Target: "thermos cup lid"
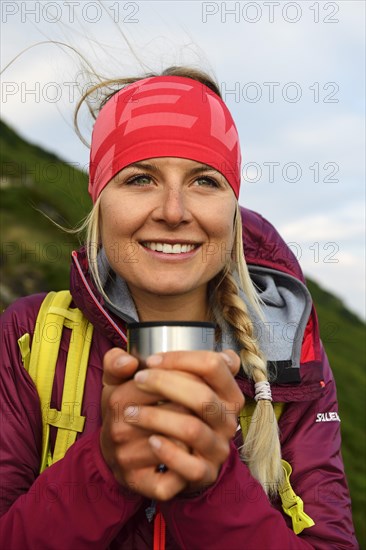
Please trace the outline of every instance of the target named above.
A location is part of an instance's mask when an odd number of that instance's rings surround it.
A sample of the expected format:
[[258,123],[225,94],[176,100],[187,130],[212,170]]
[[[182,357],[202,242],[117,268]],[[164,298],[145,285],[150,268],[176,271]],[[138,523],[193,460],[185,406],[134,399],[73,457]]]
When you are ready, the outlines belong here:
[[167,326],[182,326],[186,327],[190,326],[195,327],[205,327],[215,329],[216,325],[213,323],[208,322],[182,321],[152,321],[150,322],[133,322],[128,324],[128,329],[136,329],[152,327]]
[[206,322],[164,321],[157,322],[152,322],[132,323],[128,324],[128,352],[142,360],[155,353],[173,351],[215,350],[215,324]]

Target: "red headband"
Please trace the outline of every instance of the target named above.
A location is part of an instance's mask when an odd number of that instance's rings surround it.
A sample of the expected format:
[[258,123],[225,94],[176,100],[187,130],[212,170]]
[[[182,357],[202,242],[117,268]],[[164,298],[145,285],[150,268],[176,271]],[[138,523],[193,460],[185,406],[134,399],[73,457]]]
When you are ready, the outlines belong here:
[[241,157],[238,135],[234,122],[228,109],[223,101],[205,85],[191,78],[162,76],[147,78],[128,85],[111,97],[102,109],[94,125],[90,156],[89,192],[94,203],[108,182],[122,169],[132,163],[142,160],[158,157],[177,157],[189,159],[204,163],[213,167],[226,177],[237,198],[239,194]]

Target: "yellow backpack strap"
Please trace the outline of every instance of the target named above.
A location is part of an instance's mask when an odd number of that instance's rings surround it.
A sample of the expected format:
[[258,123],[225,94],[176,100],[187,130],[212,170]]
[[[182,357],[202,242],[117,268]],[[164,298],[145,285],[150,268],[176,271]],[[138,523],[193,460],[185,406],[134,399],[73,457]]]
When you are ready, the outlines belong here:
[[26,370],[29,372],[30,352],[30,337],[29,333],[26,333],[20,337],[17,342],[19,347],[23,364]]
[[50,308],[52,304],[59,305],[69,305],[71,301],[71,297],[65,290],[58,293],[52,291],[46,296],[42,304],[37,317],[32,343],[29,365],[29,373],[36,385],[40,400],[43,430],[42,435],[42,449],[40,473],[47,467],[49,460],[49,430],[48,417],[55,371],[59,350],[63,328],[63,318],[58,315],[50,314]]
[[[279,494],[284,512],[291,517],[293,531],[297,534],[301,533],[304,529],[313,526],[315,523],[304,511],[304,505],[302,499],[296,495],[292,488],[290,481],[290,476],[292,472],[292,468],[289,463],[282,459],[281,461],[284,474],[284,478],[282,486],[279,490]],[[246,398],[245,407],[240,411],[239,419],[243,436],[243,441],[245,440],[256,404],[255,400]],[[274,413],[278,422],[286,403],[273,403]]]
[[304,511],[304,505],[302,499],[296,495],[291,486],[290,480],[290,476],[292,472],[292,468],[289,463],[282,459],[282,465],[284,473],[284,481],[282,486],[279,491],[282,503],[282,507],[285,513],[291,517],[293,530],[297,534],[301,533],[306,528],[312,527],[315,523]]
[[[79,309],[70,308],[72,297],[68,290],[59,292],[51,292],[45,297],[38,314],[34,331],[31,349],[29,349],[30,334],[23,335],[18,341],[24,365],[36,385],[40,400],[42,415],[43,430],[42,435],[42,451],[40,473],[49,465],[63,457],[67,450],[74,442],[78,433],[83,430],[85,418],[81,416],[81,409],[93,328]],[[51,397],[58,355],[64,326],[72,330],[66,366],[61,411],[50,408]],[[55,445],[54,455],[51,457],[49,446],[50,425],[58,428]]]
[[[84,316],[80,310],[76,309],[71,309],[65,312],[65,318],[71,321],[72,335],[67,358],[65,377],[62,399],[61,412],[50,408],[50,413],[49,424],[57,427],[58,429],[52,463],[56,462],[63,457],[68,449],[76,441],[77,433],[83,431],[85,421],[85,417],[81,416],[81,412],[88,362],[93,330],[93,326]],[[56,419],[52,420],[52,415],[56,415]]]

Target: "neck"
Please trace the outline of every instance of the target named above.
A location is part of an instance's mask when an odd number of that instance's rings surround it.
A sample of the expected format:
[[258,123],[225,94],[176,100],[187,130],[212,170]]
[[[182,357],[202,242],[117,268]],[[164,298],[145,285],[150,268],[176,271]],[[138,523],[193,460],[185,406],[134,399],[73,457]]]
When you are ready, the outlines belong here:
[[132,288],[130,289],[139,317],[140,321],[205,321],[209,320],[207,299],[206,292],[185,294],[186,295],[168,296],[151,295]]

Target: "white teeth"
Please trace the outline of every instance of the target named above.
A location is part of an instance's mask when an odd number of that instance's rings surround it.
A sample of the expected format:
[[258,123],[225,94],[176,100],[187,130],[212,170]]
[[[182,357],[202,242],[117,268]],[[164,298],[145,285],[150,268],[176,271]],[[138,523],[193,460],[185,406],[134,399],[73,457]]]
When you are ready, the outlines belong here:
[[162,252],[168,254],[175,254],[186,253],[194,249],[196,245],[190,244],[176,244],[172,245],[172,244],[156,242],[144,242],[144,246],[154,251]]

